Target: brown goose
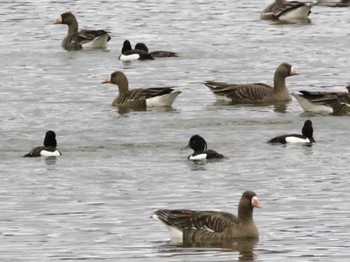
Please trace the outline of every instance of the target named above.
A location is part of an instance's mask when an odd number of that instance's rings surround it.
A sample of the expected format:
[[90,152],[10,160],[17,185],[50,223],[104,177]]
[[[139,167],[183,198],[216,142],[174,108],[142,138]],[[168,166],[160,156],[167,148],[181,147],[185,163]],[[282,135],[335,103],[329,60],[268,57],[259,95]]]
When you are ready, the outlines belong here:
[[111,83],[117,85],[119,90],[119,94],[115,100],[113,101],[112,106],[125,106],[138,108],[155,107],[170,107],[176,98],[181,92],[174,89],[170,87],[160,87],[139,89],[135,89],[129,90],[128,80],[124,73],[120,71],[116,71],[111,74],[109,79],[102,81],[102,84]]
[[311,7],[314,3],[310,3],[297,1],[275,0],[275,2],[269,5],[265,8],[261,14],[261,19],[266,20],[273,20],[288,21],[298,19],[302,19],[306,20],[311,12]]
[[346,87],[348,92],[317,92],[305,91],[303,90],[298,93],[291,93],[296,99],[301,107],[302,107],[304,111],[308,112],[325,113],[332,113],[338,115],[343,115],[350,114],[350,84]]
[[259,104],[272,103],[284,101],[288,101],[292,100],[292,96],[289,93],[285,83],[285,78],[289,76],[298,75],[300,74],[289,64],[283,63],[277,67],[274,76],[274,86],[270,86],[266,84],[259,83],[245,84],[231,84],[220,82],[211,81],[207,81],[203,84],[206,86],[212,91],[218,100],[240,104]]
[[102,30],[84,30],[78,31],[78,23],[74,15],[70,12],[66,12],[62,14],[60,18],[55,20],[54,24],[64,24],[68,25],[68,32],[67,36],[63,39],[62,43],[62,47],[67,50],[80,50],[84,48],[107,48],[107,43],[111,38],[109,32]]
[[261,205],[255,193],[251,191],[244,191],[240,200],[238,208],[238,217],[230,213],[214,211],[197,211],[181,209],[179,210],[158,210],[153,213],[152,217],[158,220],[168,228],[171,234],[172,240],[189,240],[193,241],[214,240],[219,240],[233,238],[258,238],[259,236],[258,230],[253,219],[253,207],[261,208]]

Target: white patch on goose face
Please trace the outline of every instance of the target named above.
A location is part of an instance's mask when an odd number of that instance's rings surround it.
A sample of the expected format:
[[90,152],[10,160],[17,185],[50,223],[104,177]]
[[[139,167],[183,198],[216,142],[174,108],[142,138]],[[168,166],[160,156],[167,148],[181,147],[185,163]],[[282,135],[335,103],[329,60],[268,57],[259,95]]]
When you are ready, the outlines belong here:
[[159,221],[169,230],[171,237],[171,241],[177,242],[181,242],[183,239],[183,232],[177,228],[176,227],[172,227],[166,224],[161,220],[159,219],[157,215],[153,214],[152,213],[152,218],[153,218]]
[[119,58],[119,60],[124,61],[124,62],[127,61],[134,61],[139,59],[140,57],[140,55],[138,54],[125,55],[121,54]]
[[289,143],[310,143],[310,140],[307,138],[303,139],[305,138],[293,137],[295,136],[288,136],[290,137],[286,137],[286,142]]
[[59,151],[58,150],[52,151],[54,152],[43,150],[40,152],[40,155],[46,157],[55,156],[59,156],[61,155]]
[[206,159],[207,155],[206,153],[201,153],[203,154],[194,155],[196,156],[191,155],[189,158],[189,160],[202,160]]

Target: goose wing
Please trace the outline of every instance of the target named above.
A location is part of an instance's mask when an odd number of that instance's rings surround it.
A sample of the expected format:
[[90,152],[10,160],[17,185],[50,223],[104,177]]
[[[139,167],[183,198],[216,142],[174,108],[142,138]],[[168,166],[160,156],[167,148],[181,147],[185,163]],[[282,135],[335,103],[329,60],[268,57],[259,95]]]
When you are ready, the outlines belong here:
[[285,1],[281,2],[276,2],[272,4],[269,8],[269,12],[274,13],[272,14],[277,17],[281,16],[284,13],[289,11],[300,7],[305,5],[305,3],[304,2],[294,1]]
[[146,99],[154,97],[172,93],[174,89],[170,87],[153,87],[155,88],[139,89],[133,89],[119,96],[118,97],[116,102],[119,104],[129,104],[133,103],[136,107],[137,105],[142,106],[146,106]]
[[196,231],[201,230],[212,232],[222,232],[228,228],[234,226],[236,223],[237,217],[232,214],[224,212],[208,211],[179,210],[159,210],[154,213],[157,217],[160,220],[167,225],[180,229],[181,231],[186,230],[192,230]]
[[247,103],[252,102],[262,102],[265,97],[273,93],[273,87],[262,83],[244,84],[228,84],[221,82],[208,81],[203,84],[208,87],[215,95],[220,96],[224,96],[228,98],[232,99],[233,102],[243,102]]
[[[76,39],[76,41],[81,43],[82,44],[89,42],[95,39],[96,38],[100,37],[106,34],[110,35],[108,34],[110,33],[104,30],[81,30],[75,35]],[[109,35],[108,41],[110,40],[110,36]]]

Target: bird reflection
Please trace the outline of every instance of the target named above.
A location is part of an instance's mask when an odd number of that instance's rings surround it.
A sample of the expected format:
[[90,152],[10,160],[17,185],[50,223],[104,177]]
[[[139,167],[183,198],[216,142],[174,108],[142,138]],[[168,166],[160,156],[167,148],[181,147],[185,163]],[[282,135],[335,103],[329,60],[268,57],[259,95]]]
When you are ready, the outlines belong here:
[[184,249],[195,249],[196,252],[207,251],[213,249],[218,249],[224,251],[230,251],[239,252],[238,261],[249,261],[253,262],[257,261],[257,258],[253,251],[255,246],[258,242],[258,239],[252,238],[247,239],[229,239],[213,241],[193,242],[194,241],[187,240],[184,242],[169,242],[162,247],[164,248],[163,252],[174,252],[174,248],[179,249],[177,248]]

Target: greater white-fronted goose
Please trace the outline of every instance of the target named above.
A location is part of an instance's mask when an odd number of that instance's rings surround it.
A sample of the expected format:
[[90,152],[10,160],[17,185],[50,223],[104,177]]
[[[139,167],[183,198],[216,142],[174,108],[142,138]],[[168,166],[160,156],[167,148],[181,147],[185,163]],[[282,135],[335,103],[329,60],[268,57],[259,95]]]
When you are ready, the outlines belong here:
[[274,85],[270,86],[266,84],[259,83],[245,84],[231,84],[220,82],[211,81],[207,81],[203,84],[206,86],[213,92],[217,99],[222,101],[231,102],[235,104],[267,104],[279,102],[287,102],[292,100],[292,97],[289,92],[286,86],[285,79],[286,77],[300,74],[289,64],[283,63],[277,67],[274,76]]
[[350,114],[350,84],[346,87],[348,92],[317,92],[307,91],[303,90],[298,93],[291,93],[296,99],[301,107],[302,107],[304,111],[308,112],[325,113],[331,113],[337,115],[345,115]]
[[173,103],[176,98],[181,92],[170,87],[165,87],[143,88],[129,90],[128,80],[124,73],[120,71],[116,71],[111,74],[109,79],[102,81],[102,84],[110,83],[114,84],[118,86],[119,94],[115,100],[113,101],[112,106],[124,106],[137,108],[156,107],[170,107]]
[[183,148],[184,149],[190,148],[194,150],[194,153],[188,156],[189,161],[190,160],[195,160],[214,159],[220,159],[224,158],[224,156],[214,150],[207,149],[207,144],[204,138],[199,135],[193,135],[190,139],[188,145]]
[[261,14],[261,19],[266,20],[270,20],[291,21],[301,19],[307,20],[309,15],[311,12],[311,7],[314,3],[310,3],[297,1],[275,0],[275,2],[266,7]]
[[155,211],[152,216],[166,226],[169,231],[170,231],[172,240],[183,241],[189,240],[194,241],[217,240],[240,238],[259,238],[259,233],[257,227],[253,219],[253,207],[261,208],[261,205],[255,193],[251,191],[244,191],[240,200],[238,208],[238,215],[236,216],[230,213],[215,211],[197,211],[184,209],[174,210],[163,209]]
[[29,152],[29,153],[24,155],[24,157],[37,157],[42,156],[47,157],[54,156],[58,156],[62,155],[60,151],[56,148],[57,146],[56,135],[54,131],[50,130],[46,132],[46,133],[44,141],[44,146],[40,146],[36,147]]
[[283,144],[290,143],[314,143],[316,142],[313,137],[313,128],[311,120],[306,120],[302,129],[302,134],[295,134],[281,135],[273,138],[268,141],[268,143],[279,143]]
[[62,47],[67,50],[76,50],[98,48],[107,48],[107,43],[111,38],[109,32],[102,30],[84,30],[78,31],[78,22],[72,12],[66,12],[62,14],[60,18],[55,20],[54,24],[64,24],[68,25],[68,32],[67,36],[63,39],[62,43]]
[[149,50],[147,46],[143,43],[138,43],[135,45],[135,49],[140,50],[142,50],[150,54],[152,57],[157,58],[173,57],[177,57],[177,53],[170,51],[166,51],[162,50],[149,52]]
[[132,49],[131,44],[129,40],[125,40],[123,43],[122,52],[121,50],[121,55],[119,56],[119,60],[126,62],[138,60],[154,60],[153,56],[148,53],[148,51],[146,51],[138,49]]

